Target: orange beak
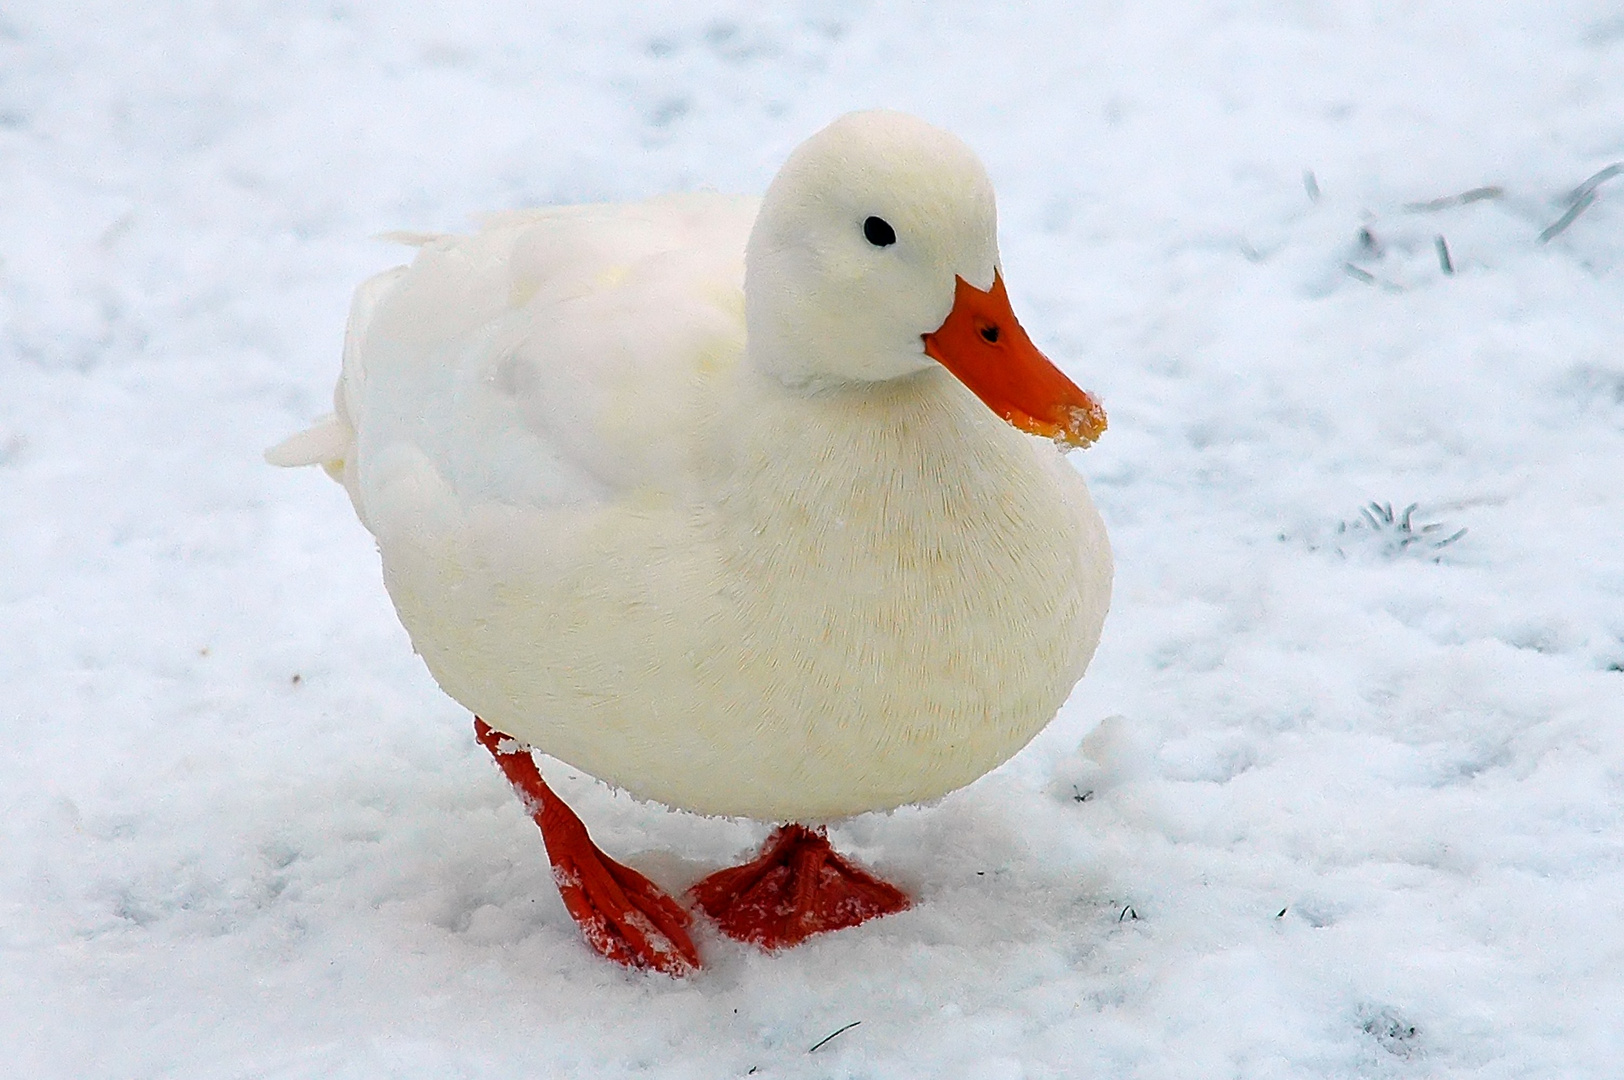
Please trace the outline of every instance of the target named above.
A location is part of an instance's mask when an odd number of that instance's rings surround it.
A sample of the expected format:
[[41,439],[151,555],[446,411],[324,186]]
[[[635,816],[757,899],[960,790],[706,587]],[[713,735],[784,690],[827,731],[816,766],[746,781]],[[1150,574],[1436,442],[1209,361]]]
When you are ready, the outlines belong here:
[[1034,346],[1014,316],[1001,276],[996,273],[990,290],[983,292],[957,276],[954,305],[940,329],[923,335],[925,353],[938,361],[998,415],[1023,431],[1053,439],[1062,449],[1087,447],[1097,440],[1107,426],[1105,413],[1095,398],[1078,388]]

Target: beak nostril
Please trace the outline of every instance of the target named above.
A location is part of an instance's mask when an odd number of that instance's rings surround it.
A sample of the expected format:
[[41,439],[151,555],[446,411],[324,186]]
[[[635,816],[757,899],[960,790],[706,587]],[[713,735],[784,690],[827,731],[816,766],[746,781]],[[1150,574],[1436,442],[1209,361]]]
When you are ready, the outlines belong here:
[[925,354],[938,362],[997,415],[1028,434],[1053,438],[1069,449],[1091,445],[1106,428],[1105,415],[1095,399],[1080,389],[1032,344],[1012,311],[1001,278],[995,270],[991,290],[981,290],[956,276],[953,308],[938,329],[921,336]]

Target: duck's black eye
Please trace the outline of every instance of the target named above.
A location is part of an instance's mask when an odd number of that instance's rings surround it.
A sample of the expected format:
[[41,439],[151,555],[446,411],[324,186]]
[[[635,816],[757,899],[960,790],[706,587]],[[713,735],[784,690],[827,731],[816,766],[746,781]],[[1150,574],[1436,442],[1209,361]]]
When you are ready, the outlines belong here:
[[876,247],[888,246],[895,243],[897,238],[895,231],[891,225],[882,218],[875,216],[870,216],[863,222],[863,230],[866,240]]
[[999,339],[999,328],[995,325],[985,325],[980,330],[980,334],[987,343],[996,343]]

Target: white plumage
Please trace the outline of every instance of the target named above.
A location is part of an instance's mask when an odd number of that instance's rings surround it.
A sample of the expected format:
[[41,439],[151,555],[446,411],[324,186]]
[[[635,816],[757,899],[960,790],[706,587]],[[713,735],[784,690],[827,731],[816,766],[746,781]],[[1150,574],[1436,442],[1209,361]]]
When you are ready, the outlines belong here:
[[[991,182],[959,140],[899,113],[846,116],[793,154],[762,202],[706,194],[495,215],[475,235],[420,237],[417,260],[364,283],[352,308],[334,414],[269,453],[274,464],[322,464],[343,482],[379,546],[388,590],[415,646],[444,690],[493,726],[636,795],[697,812],[782,820],[827,819],[934,798],[974,780],[1018,751],[1052,718],[1093,655],[1109,601],[1112,566],[1104,528],[1082,481],[1051,442],[1016,430],[924,351],[920,337],[938,329],[954,307],[955,278],[987,291],[999,270]],[[893,226],[897,243],[877,247],[862,232],[871,215]]]

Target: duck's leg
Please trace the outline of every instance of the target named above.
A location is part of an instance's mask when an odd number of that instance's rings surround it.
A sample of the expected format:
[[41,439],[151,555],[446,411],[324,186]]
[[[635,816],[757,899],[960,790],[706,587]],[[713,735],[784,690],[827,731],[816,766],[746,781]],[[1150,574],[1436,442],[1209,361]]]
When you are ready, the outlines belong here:
[[492,755],[540,830],[562,899],[591,946],[606,957],[627,966],[652,968],[673,976],[687,975],[701,966],[699,955],[686,930],[691,920],[688,912],[641,874],[610,859],[591,840],[581,820],[545,785],[527,747],[505,734],[495,730],[475,716],[476,738]]
[[790,947],[817,933],[853,926],[872,918],[905,910],[910,902],[902,891],[870,874],[832,850],[821,827],[815,831],[796,824],[786,824],[774,831],[755,860],[711,875],[692,887],[690,895],[727,936],[771,949]]

